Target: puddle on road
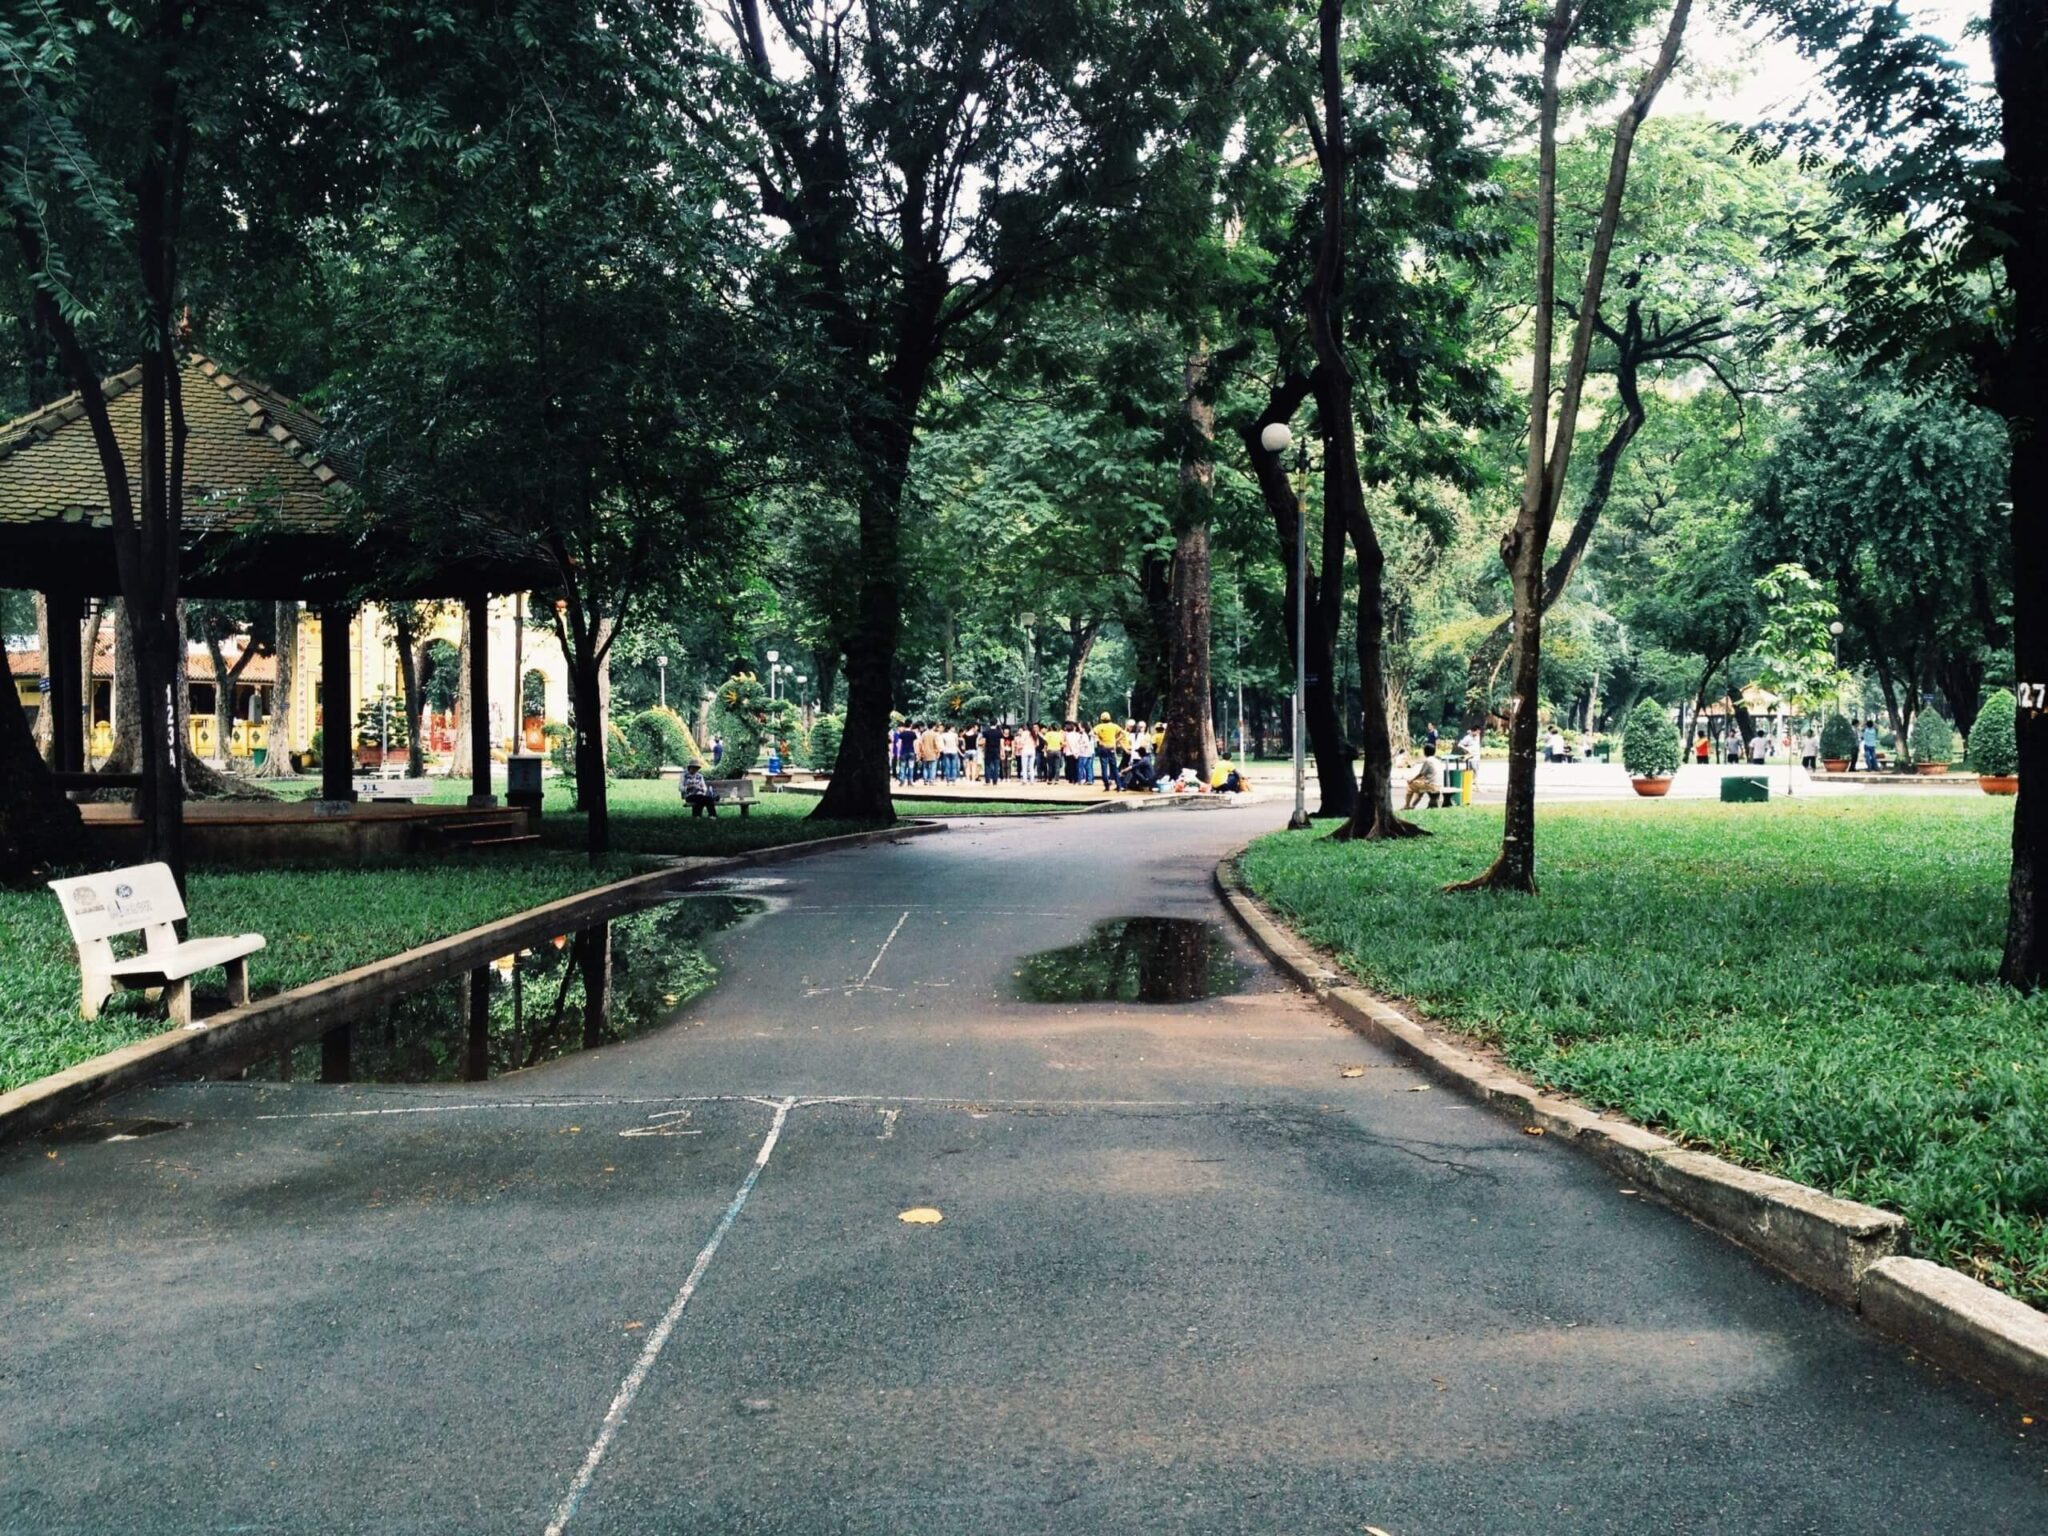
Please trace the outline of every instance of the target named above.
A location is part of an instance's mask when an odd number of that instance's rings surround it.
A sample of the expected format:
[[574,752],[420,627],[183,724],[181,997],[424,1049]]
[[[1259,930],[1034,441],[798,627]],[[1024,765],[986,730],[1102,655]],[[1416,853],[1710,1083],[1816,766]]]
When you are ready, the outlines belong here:
[[1017,993],[1026,1001],[1048,1003],[1091,1002],[1179,1003],[1235,992],[1244,982],[1244,972],[1218,925],[1202,920],[1150,917],[1125,917],[1099,922],[1083,943],[1030,955],[1023,961],[1017,981]]
[[546,941],[454,979],[396,996],[324,1038],[250,1068],[248,1078],[405,1083],[475,1081],[533,1067],[563,1055],[625,1040],[670,1023],[680,1009],[715,985],[719,972],[704,950],[710,937],[768,909],[768,902],[750,895],[693,894]]

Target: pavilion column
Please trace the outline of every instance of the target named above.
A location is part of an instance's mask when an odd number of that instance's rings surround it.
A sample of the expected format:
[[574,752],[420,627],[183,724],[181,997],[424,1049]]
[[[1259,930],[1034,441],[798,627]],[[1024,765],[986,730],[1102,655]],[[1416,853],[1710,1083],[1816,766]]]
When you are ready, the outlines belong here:
[[467,802],[470,807],[490,807],[498,803],[493,791],[489,699],[489,593],[478,593],[465,598],[468,628],[467,649],[470,671],[470,719],[463,724],[469,733],[472,761],[472,792]]
[[354,605],[336,602],[319,606],[320,625],[322,740],[322,800],[330,802],[353,802],[356,798],[353,785],[352,649],[350,635]]
[[60,773],[84,772],[84,693],[81,661],[83,598],[76,592],[52,591],[45,594],[47,645],[44,667],[49,690],[44,707],[49,711],[53,768]]

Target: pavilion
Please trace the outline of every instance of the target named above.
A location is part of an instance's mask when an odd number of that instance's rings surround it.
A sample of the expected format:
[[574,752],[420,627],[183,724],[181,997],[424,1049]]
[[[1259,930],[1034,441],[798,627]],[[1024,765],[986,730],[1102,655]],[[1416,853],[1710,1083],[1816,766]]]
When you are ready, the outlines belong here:
[[[187,428],[181,587],[184,596],[306,602],[320,617],[320,715],[352,737],[350,620],[366,597],[460,599],[469,615],[471,806],[493,806],[487,606],[492,592],[524,592],[553,583],[547,565],[491,546],[505,542],[481,536],[459,557],[437,556],[423,547],[397,517],[367,517],[356,499],[353,467],[329,442],[322,420],[295,401],[192,350],[180,362]],[[67,788],[95,787],[86,765],[81,627],[88,599],[118,594],[112,525],[98,453],[81,399],[76,393],[0,426],[0,567],[7,585],[37,589],[45,598],[51,642],[48,669],[54,766]],[[103,381],[110,417],[133,477],[139,457],[142,369],[138,366]],[[321,798],[333,813],[354,802],[354,754],[346,746],[323,753]]]

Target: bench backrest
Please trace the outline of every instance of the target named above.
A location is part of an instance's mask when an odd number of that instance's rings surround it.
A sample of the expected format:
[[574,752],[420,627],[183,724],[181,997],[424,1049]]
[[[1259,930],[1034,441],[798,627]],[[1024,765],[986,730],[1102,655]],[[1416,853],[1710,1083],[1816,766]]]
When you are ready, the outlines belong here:
[[411,799],[424,797],[432,793],[436,782],[427,778],[391,778],[357,777],[351,781],[357,796],[368,799]]
[[714,779],[708,781],[710,787],[720,798],[736,801],[754,799],[753,780],[743,777],[732,779]]
[[81,946],[106,940],[112,936],[169,925],[186,917],[186,909],[168,865],[151,864],[47,882],[58,896],[73,937]]

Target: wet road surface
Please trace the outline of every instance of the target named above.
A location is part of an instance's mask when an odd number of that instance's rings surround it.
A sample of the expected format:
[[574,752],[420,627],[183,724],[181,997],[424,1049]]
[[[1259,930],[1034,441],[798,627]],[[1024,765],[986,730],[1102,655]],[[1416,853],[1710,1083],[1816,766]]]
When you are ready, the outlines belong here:
[[1427,1085],[1279,984],[1235,937],[1240,990],[1188,1003],[1025,1002],[1026,956],[1086,943],[1101,921],[1134,916],[1222,921],[1208,881],[1216,857],[1285,816],[1264,807],[964,824],[941,836],[789,864],[750,887],[770,910],[712,941],[724,975],[668,1029],[474,1085],[175,1084],[125,1096],[102,1113],[176,1123],[130,1141],[37,1141],[0,1154],[0,1529],[9,1532],[1362,1532],[2039,1532],[2048,1528],[2048,1444],[2006,1404],[1939,1376],[1679,1216],[1626,1195],[1595,1165]]

